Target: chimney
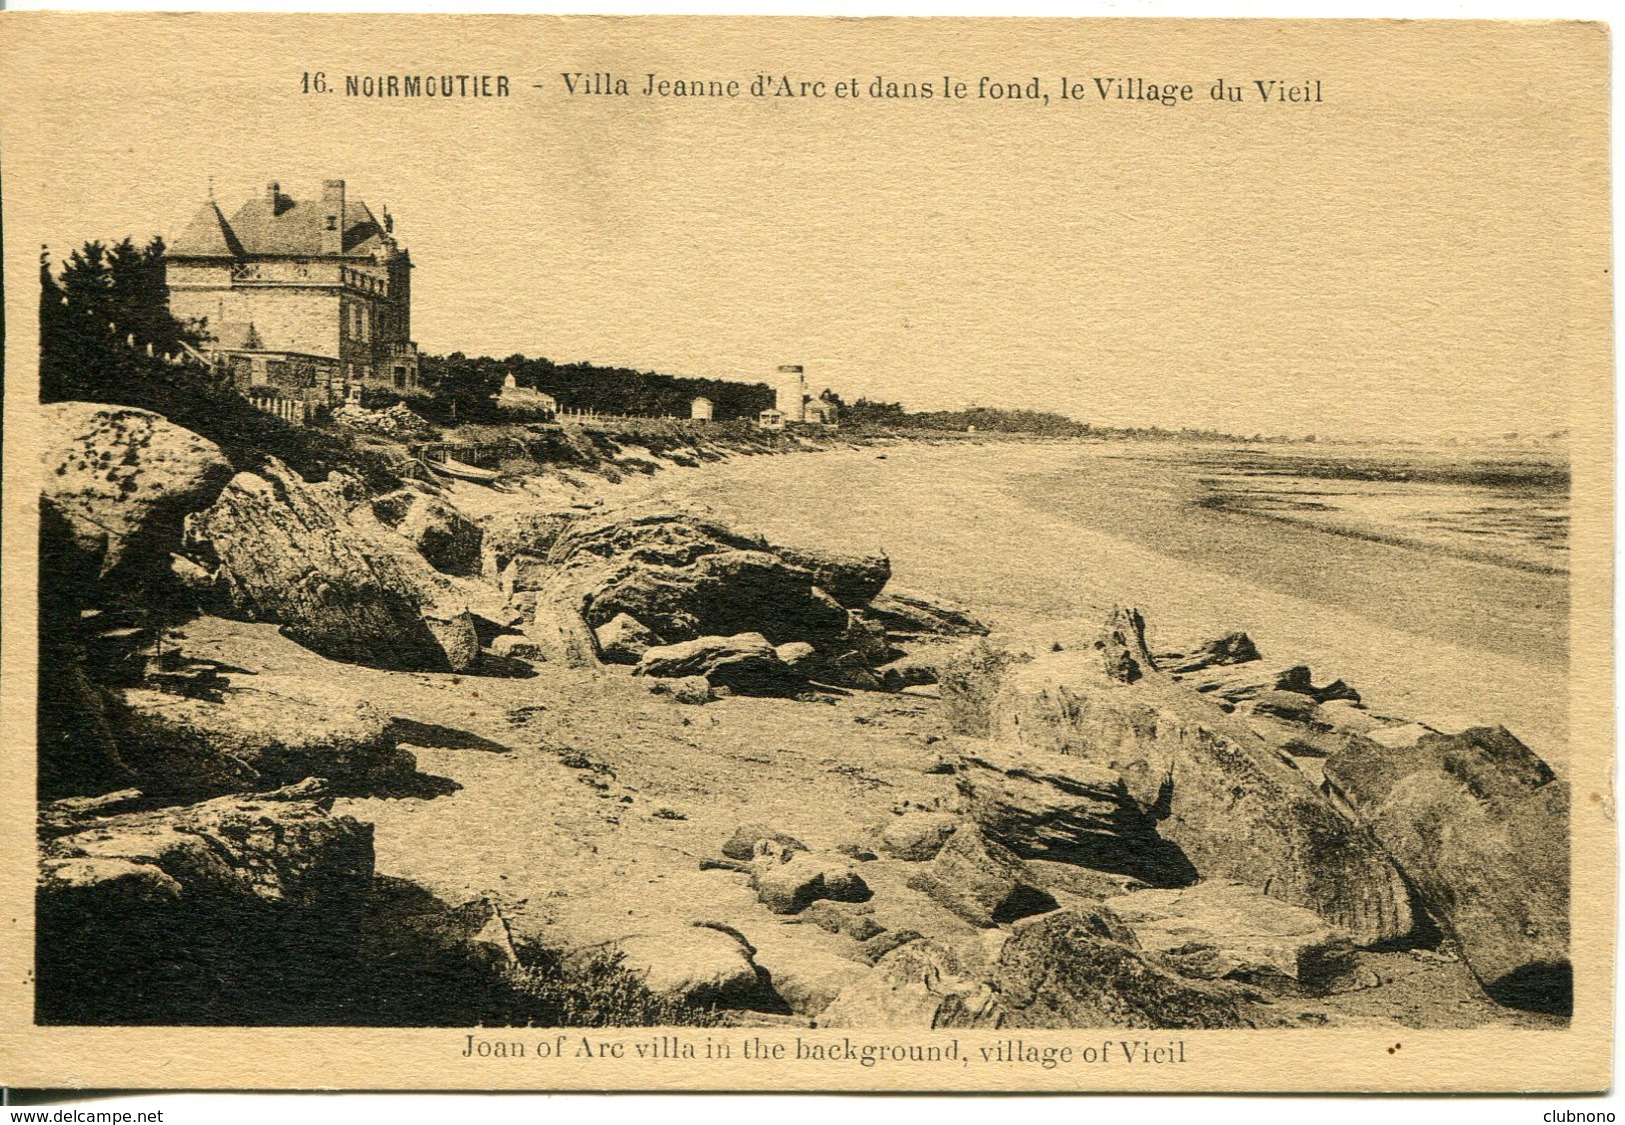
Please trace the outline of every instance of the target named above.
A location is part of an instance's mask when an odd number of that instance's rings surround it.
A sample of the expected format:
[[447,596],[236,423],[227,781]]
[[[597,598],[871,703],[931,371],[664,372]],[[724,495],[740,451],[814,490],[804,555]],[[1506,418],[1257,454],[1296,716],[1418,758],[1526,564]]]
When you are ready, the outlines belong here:
[[273,214],[277,211],[281,195],[279,182],[275,181],[271,181],[267,186],[266,191],[266,201],[272,210]]
[[322,254],[327,255],[337,255],[343,252],[343,233],[345,229],[345,180],[325,180],[323,184],[322,203],[323,207],[322,230]]

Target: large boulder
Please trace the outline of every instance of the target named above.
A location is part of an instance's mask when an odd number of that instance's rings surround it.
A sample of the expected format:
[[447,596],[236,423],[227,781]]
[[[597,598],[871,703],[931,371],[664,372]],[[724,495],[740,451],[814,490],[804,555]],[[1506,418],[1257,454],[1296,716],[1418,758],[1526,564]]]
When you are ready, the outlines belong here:
[[942,906],[976,926],[991,927],[1057,908],[1054,898],[1036,885],[1014,852],[986,838],[972,826],[964,824],[940,848],[929,865],[909,878],[909,886],[928,894]]
[[480,573],[483,531],[479,526],[455,508],[441,500],[414,489],[401,489],[372,500],[372,510],[381,522],[405,538],[432,566],[444,573],[467,576]]
[[940,1028],[998,1028],[1005,1024],[997,993],[984,982],[965,972],[951,951],[925,939],[898,946],[880,958],[870,972],[845,988],[818,1016],[819,1027],[901,1030],[928,1030]]
[[310,485],[274,457],[256,474],[238,473],[209,508],[186,518],[187,549],[212,573],[215,593],[227,615],[278,623],[294,639],[329,658],[389,669],[418,670],[464,670],[479,651],[472,624],[448,583],[414,552],[394,549],[356,524],[349,514],[351,481],[333,478],[325,485]]
[[735,531],[705,512],[674,511],[666,501],[651,501],[582,515],[562,527],[554,535],[545,555],[557,565],[572,567],[594,558],[601,560],[624,559],[645,564],[679,567],[687,566],[699,558],[723,550],[767,551],[767,542],[760,537]]
[[76,832],[43,840],[36,900],[37,1018],[43,1023],[206,1023],[293,1022],[333,1003],[332,992],[353,958],[373,879],[372,826],[327,812],[328,802],[261,794],[96,818]]
[[1107,899],[1100,909],[1142,954],[1157,957],[1182,976],[1210,979],[1229,977],[1267,981],[1272,977],[1297,981],[1317,976],[1324,965],[1347,949],[1347,939],[1314,913],[1268,897],[1254,887],[1213,880],[1178,890],[1144,890]]
[[1181,886],[1196,880],[1196,870],[1178,846],[1158,836],[1155,818],[1130,797],[1121,777],[1112,769],[1076,757],[999,741],[966,742],[961,745],[961,770],[957,784],[965,798],[968,815],[983,834],[1024,858],[1066,863],[1133,877],[1155,886]]
[[546,561],[552,572],[543,591],[565,590],[581,604],[588,624],[596,630],[625,613],[667,641],[675,643],[703,636],[761,632],[775,644],[804,641],[822,650],[849,632],[848,608],[818,583],[832,580],[851,598],[874,585],[881,563],[863,563],[817,552],[782,553],[759,537],[739,533],[703,514],[673,511],[656,501],[583,517],[562,529],[547,552]]
[[804,640],[820,648],[845,634],[850,620],[846,609],[816,586],[811,573],[787,563],[769,552],[725,549],[706,554],[685,567],[634,565],[623,566],[595,592],[588,611],[588,622],[596,627],[625,612],[670,641],[750,631],[763,633],[776,644]]
[[1545,763],[1504,728],[1474,728],[1457,735],[1424,732],[1412,745],[1393,748],[1365,739],[1325,763],[1326,786],[1394,856],[1429,909],[1454,939],[1464,960],[1491,997],[1507,1006],[1567,1013],[1572,1005],[1572,975],[1569,946],[1569,788]]
[[103,577],[120,570],[143,570],[142,578],[168,568],[169,553],[179,544],[184,516],[210,505],[232,476],[232,467],[216,444],[149,411],[128,407],[71,402],[39,406],[39,432],[44,440],[44,496],[66,522],[81,553],[96,560]]
[[97,863],[110,862],[120,878],[129,865],[149,865],[172,879],[177,894],[316,907],[336,894],[364,891],[373,871],[372,828],[350,817],[330,815],[328,799],[288,799],[274,792],[223,797],[198,804],[122,813],[90,821],[81,831],[48,839],[42,843],[40,888],[45,898],[69,887],[59,881],[63,870],[74,872],[75,886],[90,885],[86,875]]
[[138,776],[141,787],[151,793],[196,795],[278,787],[312,776],[350,783],[378,783],[409,776],[416,767],[408,753],[397,749],[389,717],[372,706],[336,692],[329,698],[312,698],[305,694],[254,686],[232,687],[202,698],[143,688],[125,690],[119,700],[117,728],[121,757]]
[[1006,1011],[1006,1027],[1079,1028],[1219,1029],[1273,1026],[1281,1022],[1235,985],[1191,981],[1154,966],[1131,947],[1114,939],[1112,923],[1092,909],[1067,909],[1019,924],[1001,950],[994,977]]
[[805,681],[779,658],[774,646],[760,633],[744,633],[727,637],[707,636],[676,644],[653,647],[646,650],[634,669],[634,675],[667,678],[703,676],[714,686],[726,687],[738,693],[752,695],[781,695],[795,692],[805,685]]
[[640,975],[651,992],[676,996],[701,1006],[739,1007],[751,1005],[765,989],[765,978],[751,957],[755,951],[734,932],[701,925],[667,926],[621,938],[614,944],[622,955],[621,966]]
[[605,662],[620,664],[637,664],[647,650],[664,644],[664,640],[628,614],[619,614],[608,622],[594,630],[600,654]]
[[843,859],[816,856],[808,852],[791,849],[782,852],[770,849],[756,858],[752,867],[752,882],[760,902],[775,914],[796,914],[815,901],[865,902],[873,895],[863,878]]
[[1277,752],[1245,724],[1159,670],[1146,647],[1137,614],[1118,614],[1093,648],[1045,653],[1025,663],[983,659],[988,674],[970,684],[969,712],[981,706],[992,737],[1044,752],[1072,756],[1113,771],[1123,779],[1125,793],[1156,825],[1157,835],[1177,846],[1201,878],[1239,880],[1285,902],[1311,909],[1364,945],[1405,936],[1413,927],[1408,891],[1397,869],[1367,831],[1341,815],[1287,755]]
[[868,556],[802,547],[778,546],[772,549],[784,561],[812,573],[814,583],[848,608],[864,606],[880,594],[892,574],[889,559],[883,554]]

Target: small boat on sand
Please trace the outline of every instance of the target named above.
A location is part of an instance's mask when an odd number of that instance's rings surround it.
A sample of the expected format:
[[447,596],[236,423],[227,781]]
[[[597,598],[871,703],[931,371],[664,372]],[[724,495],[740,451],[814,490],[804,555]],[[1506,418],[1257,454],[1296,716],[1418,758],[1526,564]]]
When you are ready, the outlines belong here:
[[496,471],[473,466],[448,457],[443,462],[425,459],[423,463],[431,470],[442,475],[483,484],[492,484],[498,480],[501,474]]

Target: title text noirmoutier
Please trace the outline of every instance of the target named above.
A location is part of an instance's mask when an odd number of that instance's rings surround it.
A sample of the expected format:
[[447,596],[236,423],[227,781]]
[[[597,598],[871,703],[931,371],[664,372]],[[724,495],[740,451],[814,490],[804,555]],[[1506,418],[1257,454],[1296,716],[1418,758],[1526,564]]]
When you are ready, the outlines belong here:
[[[811,99],[893,101],[949,101],[1022,102],[1036,104],[1138,103],[1168,106],[1202,102],[1261,103],[1311,105],[1325,102],[1322,79],[1254,78],[1238,80],[1222,77],[1202,82],[1153,80],[1142,77],[1092,76],[1085,79],[1063,76],[1051,82],[1035,76],[957,78],[949,74],[907,81],[883,75],[816,79],[761,72],[750,78],[670,77],[651,71],[634,78],[607,71],[561,71],[559,84],[527,83],[533,89],[560,89],[570,97],[638,97],[664,99]],[[412,74],[344,75],[342,85],[330,84],[325,72],[303,72],[300,81],[301,93],[322,94],[341,89],[346,97],[365,99],[476,99],[512,97],[516,82],[504,74]]]

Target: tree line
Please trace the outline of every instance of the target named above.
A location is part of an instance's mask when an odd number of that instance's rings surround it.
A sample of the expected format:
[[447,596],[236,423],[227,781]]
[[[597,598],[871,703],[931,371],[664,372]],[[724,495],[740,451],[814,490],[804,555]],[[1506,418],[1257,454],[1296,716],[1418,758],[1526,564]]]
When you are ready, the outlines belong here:
[[691,401],[698,396],[711,399],[716,419],[752,418],[774,403],[774,390],[766,384],[671,375],[585,362],[565,363],[517,354],[505,358],[473,357],[456,352],[443,356],[423,356],[419,370],[424,387],[433,395],[440,420],[495,422],[502,420],[493,401],[510,373],[517,386],[552,395],[564,409],[610,414],[689,417]]
[[862,397],[849,404],[841,402],[836,396],[843,425],[962,432],[1020,433],[1062,437],[1079,437],[1094,432],[1090,425],[1053,412],[991,407],[970,407],[955,411],[908,412],[901,402],[873,401]]

